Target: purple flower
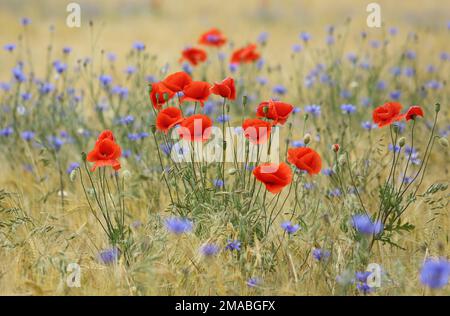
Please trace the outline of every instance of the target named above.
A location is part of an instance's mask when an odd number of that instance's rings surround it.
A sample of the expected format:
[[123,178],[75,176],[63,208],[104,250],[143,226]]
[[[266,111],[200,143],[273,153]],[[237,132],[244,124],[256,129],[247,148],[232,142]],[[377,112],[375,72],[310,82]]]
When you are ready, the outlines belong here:
[[396,101],[400,99],[401,95],[401,91],[395,90],[396,91],[392,91],[390,94],[390,96],[393,100],[397,100]]
[[109,86],[112,82],[112,77],[109,75],[103,74],[99,76],[99,80],[104,87],[105,87]]
[[48,94],[54,90],[54,85],[51,83],[46,82],[46,83],[41,84],[40,88],[39,89],[40,93],[46,95],[44,94]]
[[374,222],[371,219],[368,215],[362,214],[357,214],[352,216],[352,226],[360,233],[364,235],[370,235],[374,234],[376,235],[380,233],[383,229],[383,224],[378,220]]
[[314,248],[312,253],[313,257],[318,261],[323,261],[327,260],[330,256],[330,252],[327,250],[323,250],[318,248]]
[[31,19],[24,17],[25,18],[21,18],[21,23],[23,26],[27,26],[27,25],[31,24]]
[[33,139],[35,135],[36,134],[32,131],[23,131],[21,135],[23,140],[28,141],[34,140]]
[[166,228],[171,232],[177,235],[190,232],[191,231],[193,227],[193,223],[188,219],[184,218],[173,217],[171,218],[166,219],[165,224]]
[[8,137],[8,136],[12,135],[14,131],[12,127],[7,127],[1,130],[0,131],[0,136]]
[[5,50],[10,52],[14,51],[14,50],[16,47],[16,45],[12,43],[8,43],[10,44],[5,44],[3,47]]
[[114,248],[107,249],[100,251],[99,255],[98,256],[99,261],[104,264],[107,265],[115,263],[118,260],[119,256],[119,249],[116,247],[112,247]]
[[309,33],[305,32],[301,32],[300,36],[299,34],[300,39],[304,41],[305,43],[311,40],[311,35]]
[[321,107],[318,105],[316,105],[312,104],[314,105],[309,105],[305,106],[305,112],[309,113],[313,116],[316,117],[320,116],[321,111]]
[[14,78],[19,82],[24,82],[26,79],[26,77],[24,73],[21,65],[17,65],[19,66],[14,67],[12,71]]
[[217,117],[217,122],[220,123],[224,123],[229,121],[230,119],[229,115],[225,114],[226,115],[223,115],[222,114]]
[[133,43],[133,49],[137,50],[138,51],[143,51],[145,48],[145,44],[141,42],[136,41],[136,42]]
[[350,104],[342,104],[341,107],[340,107],[343,112],[343,113],[347,114],[351,114],[355,112],[356,112],[356,107],[354,105]]
[[303,141],[301,140],[295,140],[291,142],[292,147],[298,148],[299,147],[304,147],[305,145]]
[[357,283],[356,288],[357,286],[357,289],[365,295],[373,291],[373,288],[371,287],[366,283]]
[[443,258],[437,259],[432,259],[428,258],[423,265],[420,274],[420,279],[421,283],[433,289],[441,288],[447,285],[449,281],[450,271],[450,263],[447,259]]
[[62,50],[63,54],[67,55],[71,53],[72,49],[71,47],[65,46]]
[[258,37],[257,39],[258,43],[263,44],[265,44],[267,41],[269,36],[268,32],[261,32]]
[[287,91],[286,87],[282,86],[284,85],[279,84],[274,86],[272,92],[273,90],[273,93],[281,95],[284,95]]
[[69,174],[74,170],[80,167],[80,164],[77,162],[72,162],[71,164],[70,162],[68,169],[67,167],[66,173]]
[[252,287],[257,287],[261,283],[260,279],[256,278],[257,277],[253,277],[247,280],[247,286],[251,287],[254,288]]
[[293,234],[299,230],[300,226],[298,224],[294,225],[289,221],[286,221],[282,223],[281,226],[288,234]]
[[224,181],[221,179],[214,179],[213,181],[213,185],[218,188],[222,188],[224,185]]
[[299,44],[294,44],[292,47],[292,51],[293,53],[297,53],[301,52],[302,48],[303,47]]
[[201,250],[200,248],[202,254],[207,257],[211,257],[216,255],[219,253],[220,249],[220,248],[218,245],[210,243],[209,243],[202,245]]
[[57,73],[61,74],[67,69],[67,65],[64,63],[58,60],[57,60],[53,63],[54,69],[55,69]]
[[233,250],[240,251],[241,249],[241,242],[238,240],[228,240],[228,242],[225,248],[226,250],[233,251]]
[[377,128],[377,125],[373,123],[370,121],[365,121],[361,123],[362,128],[366,129],[366,130],[370,131],[375,128]]

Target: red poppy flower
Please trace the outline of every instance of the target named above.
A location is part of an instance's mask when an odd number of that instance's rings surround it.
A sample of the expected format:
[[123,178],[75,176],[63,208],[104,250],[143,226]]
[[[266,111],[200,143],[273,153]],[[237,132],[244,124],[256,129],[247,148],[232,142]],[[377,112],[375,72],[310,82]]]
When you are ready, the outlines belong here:
[[119,170],[121,166],[118,159],[121,155],[121,149],[119,145],[115,143],[113,134],[110,130],[102,132],[97,140],[93,150],[87,155],[87,161],[94,162],[94,166],[92,167],[91,171],[95,171],[96,167],[112,166],[114,170]]
[[184,60],[188,60],[191,64],[195,66],[201,62],[203,62],[207,59],[207,55],[205,51],[201,49],[195,48],[187,48],[182,51],[182,57],[180,58],[180,62]]
[[406,121],[413,119],[414,119],[418,116],[424,117],[423,116],[424,114],[422,108],[419,106],[411,106],[408,110],[406,114]]
[[200,102],[200,104],[203,108],[204,103],[208,98],[211,93],[210,89],[211,87],[210,83],[199,81],[194,81],[189,84],[183,89],[183,97],[181,98],[181,102],[188,101],[196,102]]
[[198,43],[203,45],[219,47],[225,44],[227,40],[225,36],[218,30],[218,29],[214,28],[202,34],[199,39]]
[[192,78],[186,72],[180,71],[182,72],[176,72],[166,77],[162,82],[163,85],[170,90],[174,92],[178,92],[182,91],[185,87],[187,85],[192,82]]
[[182,121],[183,119],[181,110],[175,107],[169,107],[165,109],[164,109],[158,113],[156,120],[156,128],[161,131],[167,133],[170,128],[171,128]]
[[292,179],[292,171],[286,163],[282,162],[278,165],[273,163],[266,163],[261,165],[257,167],[253,170],[253,174],[256,178],[258,180],[263,183],[268,191],[274,194],[279,193],[283,188],[291,183]]
[[403,119],[404,115],[401,115],[400,113],[402,106],[400,103],[394,102],[388,102],[383,105],[376,108],[373,112],[373,121],[380,127],[381,127],[392,124],[394,122]]
[[243,123],[242,127],[244,131],[244,135],[248,140],[254,144],[258,144],[265,143],[269,139],[271,131],[271,123],[258,119],[246,119]]
[[273,124],[279,124],[284,125],[288,118],[294,107],[290,104],[284,102],[269,100],[271,101],[261,102],[257,109],[257,117],[264,117],[269,119],[274,120]]
[[220,95],[221,97],[226,98],[230,100],[235,100],[236,98],[236,91],[235,86],[234,79],[230,77],[226,77],[221,83],[215,83],[211,90],[212,93],[216,95]]
[[98,143],[103,140],[105,139],[109,139],[115,142],[115,138],[112,131],[108,130],[104,130],[98,137],[96,143]]
[[179,133],[181,138],[186,140],[195,141],[206,141],[209,137],[211,133],[212,121],[208,116],[201,114],[196,114],[182,120],[180,124]]
[[151,84],[152,88],[150,93],[150,97],[152,104],[155,109],[160,110],[163,104],[167,102],[169,100],[174,96],[174,92],[169,89],[163,84],[160,82],[156,83]]
[[297,167],[298,169],[306,171],[311,175],[319,173],[321,169],[322,165],[321,158],[319,154],[311,148],[305,147],[300,147],[298,148],[292,148],[288,149],[288,161]]
[[257,60],[260,58],[260,54],[256,51],[256,44],[250,44],[247,46],[239,49],[233,52],[233,53],[231,57],[231,63],[249,63]]

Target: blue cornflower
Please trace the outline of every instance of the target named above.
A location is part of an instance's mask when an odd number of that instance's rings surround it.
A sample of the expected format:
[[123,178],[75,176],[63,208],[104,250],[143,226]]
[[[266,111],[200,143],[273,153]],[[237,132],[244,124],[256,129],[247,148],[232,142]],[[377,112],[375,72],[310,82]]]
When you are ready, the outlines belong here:
[[51,83],[47,82],[42,84],[41,85],[39,89],[40,93],[46,95],[44,94],[48,94],[54,90],[54,85]]
[[359,282],[366,283],[368,278],[371,274],[371,272],[369,271],[364,271],[360,272],[356,272],[355,275],[357,281]]
[[293,225],[290,221],[286,221],[282,223],[281,226],[288,234],[293,234],[299,230],[300,226],[297,224]]
[[391,27],[389,30],[389,34],[392,36],[394,36],[398,34],[398,29],[395,27]]
[[411,77],[415,76],[416,72],[414,68],[410,67],[406,67],[404,70],[404,72],[405,76],[410,77]]
[[136,141],[140,139],[138,134],[134,133],[129,133],[127,136],[129,140],[134,141]]
[[304,147],[305,145],[303,141],[301,140],[294,140],[291,142],[291,146],[296,148],[300,147]]
[[125,69],[125,73],[128,75],[131,75],[135,73],[137,69],[136,68],[135,66],[129,66]]
[[5,50],[10,52],[14,51],[14,50],[16,47],[16,45],[12,43],[8,43],[10,44],[5,44],[3,47]]
[[8,136],[12,135],[14,131],[12,127],[7,127],[1,130],[0,131],[0,136],[8,137]]
[[171,152],[172,146],[172,144],[168,143],[164,143],[160,145],[160,147],[163,153],[167,156],[169,156]]
[[378,220],[374,222],[371,219],[368,215],[362,214],[357,214],[352,216],[352,224],[355,229],[360,233],[365,235],[378,234],[383,230],[383,224]]
[[370,44],[372,48],[376,49],[380,47],[381,45],[380,41],[376,40],[372,40],[371,42],[370,40]]
[[447,259],[443,258],[437,259],[432,259],[428,258],[423,265],[420,274],[420,279],[421,283],[433,289],[441,288],[447,285],[449,281],[450,271],[450,263]]
[[356,54],[352,52],[351,52],[347,54],[347,61],[348,59],[351,63],[355,64],[356,63],[358,58]]
[[99,80],[104,87],[105,87],[109,86],[112,82],[112,77],[109,75],[103,74],[99,76]]
[[444,85],[440,82],[434,79],[429,81],[424,85],[429,89],[436,90],[437,90],[441,89],[443,86]]
[[65,46],[62,50],[63,54],[67,55],[71,53],[72,49],[71,47]]
[[176,217],[172,217],[167,219],[166,218],[165,224],[166,228],[172,233],[179,235],[185,233],[187,233],[191,231],[193,227],[193,224],[189,219]]
[[356,106],[355,106],[351,104],[342,104],[341,107],[340,107],[343,112],[343,113],[347,114],[351,114],[355,112],[356,112]]
[[314,248],[312,254],[314,258],[318,261],[325,261],[330,257],[331,253],[327,250],[323,250],[318,248]]
[[333,170],[330,168],[326,168],[322,170],[322,174],[327,175],[325,176],[330,176],[334,174]]
[[132,124],[134,121],[134,117],[131,115],[127,115],[127,116],[120,118],[118,122],[120,123],[118,124],[127,125]]
[[450,60],[450,54],[446,52],[441,52],[440,54],[440,58],[442,61],[446,61]]
[[335,43],[335,39],[333,35],[329,35],[326,37],[326,41],[327,45],[333,45]]
[[256,63],[256,66],[258,70],[261,70],[265,64],[265,60],[263,58],[259,58]]
[[394,90],[396,91],[392,91],[390,94],[390,97],[394,100],[399,100],[401,96],[401,91],[397,90]]
[[99,261],[104,264],[107,265],[115,263],[119,258],[119,249],[116,247],[112,247],[114,248],[107,249],[100,251],[100,252],[98,256]]
[[133,49],[137,50],[138,51],[143,51],[145,48],[145,44],[141,42],[136,41],[136,42],[133,43]]
[[[192,74],[193,70],[192,66],[188,63],[183,63],[182,68],[182,70],[190,75]],[[230,70],[233,72],[231,69],[231,64],[230,66]]]
[[436,67],[433,65],[431,64],[427,66],[426,71],[429,73],[435,73],[436,71]]
[[305,32],[301,32],[300,36],[299,34],[300,39],[304,41],[305,43],[311,40],[311,35],[309,33]]
[[256,76],[256,80],[261,86],[265,86],[268,82],[268,79],[266,77],[258,76],[257,78]]
[[64,141],[57,137],[52,135],[48,137],[48,142],[51,147],[56,151],[59,151],[63,145],[64,143]]
[[24,17],[25,18],[21,18],[21,23],[23,26],[27,26],[27,25],[31,24],[31,19]]
[[217,122],[220,123],[224,123],[229,121],[230,120],[230,116],[226,114],[224,115],[219,115],[217,118]]
[[13,75],[15,79],[19,82],[24,82],[26,79],[26,77],[21,66],[19,65],[15,67],[12,70]]
[[66,173],[69,174],[74,170],[80,167],[80,164],[77,162],[71,162],[66,170]]
[[253,277],[249,279],[248,279],[246,283],[247,283],[247,286],[252,287],[256,287],[261,283],[260,279],[256,278],[257,277]]
[[215,109],[216,104],[212,101],[206,101],[203,108],[203,113],[207,115],[209,115],[213,113]]
[[313,116],[316,117],[320,116],[321,111],[321,107],[318,105],[312,104],[314,105],[309,105],[305,106],[305,112],[309,113]]
[[302,46],[299,44],[294,44],[292,47],[292,52],[294,53],[298,53],[302,51]]
[[274,86],[272,91],[276,94],[283,95],[287,92],[287,88],[280,84]]
[[378,81],[376,86],[377,88],[377,90],[385,90],[386,88],[386,83],[383,81]]
[[375,128],[377,128],[377,125],[373,123],[370,121],[365,121],[361,123],[362,128],[366,129],[366,130],[370,131]]
[[388,150],[391,151],[395,151],[395,153],[396,153],[400,152],[401,148],[399,145],[395,145],[395,146],[394,148],[393,144],[389,144],[388,146]]
[[357,283],[356,288],[357,286],[357,289],[365,295],[373,291],[373,288],[371,287],[366,283]]
[[21,97],[23,101],[29,101],[31,99],[32,95],[32,94],[28,92],[25,92],[21,94]]
[[32,131],[23,131],[21,135],[23,140],[28,141],[34,140],[33,139],[35,135],[36,134]]
[[405,53],[406,58],[411,59],[409,60],[414,60],[416,57],[416,53],[414,51],[410,50],[409,50]]
[[114,62],[116,60],[117,56],[115,53],[111,52],[110,52],[108,53],[107,54],[107,58],[110,62]]
[[329,197],[337,197],[341,196],[341,190],[339,188],[335,188],[335,189],[329,191],[328,193]]
[[64,63],[58,60],[57,60],[53,63],[54,69],[55,69],[57,73],[61,74],[67,69],[67,65]]
[[4,82],[0,82],[0,88],[4,91],[6,92],[10,90],[11,89],[11,85],[8,83]]
[[207,257],[211,257],[216,255],[219,253],[220,249],[220,248],[218,245],[210,243],[206,243],[208,244],[204,244],[200,249],[202,254]]
[[397,66],[396,66],[392,68],[391,69],[391,74],[395,76],[397,76],[401,75],[401,68]]
[[267,42],[269,35],[269,33],[267,32],[262,32],[258,35],[257,42],[261,44],[265,44]]
[[228,242],[225,248],[227,250],[234,251],[232,250],[240,251],[241,249],[241,242],[238,240],[228,240]]
[[222,188],[224,185],[224,181],[221,179],[214,179],[213,181],[213,185],[218,188]]
[[311,190],[315,187],[314,183],[309,182],[305,182],[303,186],[305,190]]

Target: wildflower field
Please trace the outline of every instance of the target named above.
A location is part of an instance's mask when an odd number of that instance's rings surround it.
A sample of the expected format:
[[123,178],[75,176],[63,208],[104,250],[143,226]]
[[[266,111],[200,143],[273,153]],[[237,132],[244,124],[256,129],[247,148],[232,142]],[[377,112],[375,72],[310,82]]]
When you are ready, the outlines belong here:
[[381,11],[381,27],[370,27],[366,1],[282,1],[260,0],[238,1],[79,1],[81,26],[71,28],[65,1],[4,1],[0,5],[0,295],[449,295],[450,255],[449,181],[450,87],[450,3],[446,1],[378,1]]

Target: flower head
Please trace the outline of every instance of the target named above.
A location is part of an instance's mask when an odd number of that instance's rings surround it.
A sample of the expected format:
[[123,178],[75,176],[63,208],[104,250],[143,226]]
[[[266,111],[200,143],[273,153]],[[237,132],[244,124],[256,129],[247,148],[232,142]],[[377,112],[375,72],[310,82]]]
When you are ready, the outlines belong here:
[[187,233],[191,231],[193,227],[193,224],[189,219],[176,217],[172,217],[165,220],[165,225],[168,230],[172,233],[178,235],[185,233]]
[[427,259],[423,265],[420,274],[420,279],[421,283],[433,289],[441,288],[447,285],[449,281],[450,271],[450,262],[444,258],[438,259]]
[[383,225],[381,221],[377,221],[373,222],[369,216],[364,214],[357,214],[352,217],[352,224],[355,229],[360,233],[364,235],[370,235],[374,234],[376,235],[383,231]]
[[293,234],[299,230],[300,226],[297,224],[293,225],[290,221],[286,221],[282,223],[281,226],[288,234]]

